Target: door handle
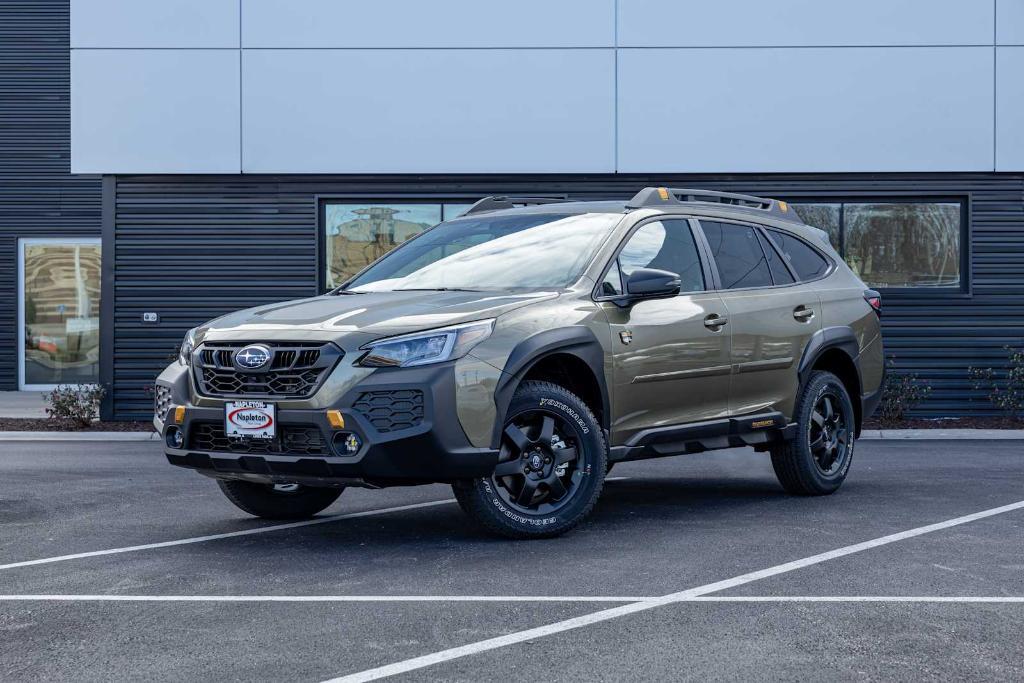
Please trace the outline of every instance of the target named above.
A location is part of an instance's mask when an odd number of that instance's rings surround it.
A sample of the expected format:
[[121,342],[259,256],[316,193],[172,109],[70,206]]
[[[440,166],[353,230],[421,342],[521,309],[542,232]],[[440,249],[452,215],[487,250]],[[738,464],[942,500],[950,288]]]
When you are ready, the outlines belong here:
[[704,320],[704,326],[713,331],[717,331],[729,322],[727,317],[714,314],[707,315]]
[[806,322],[810,320],[814,317],[814,310],[802,305],[793,310],[793,317],[800,322]]

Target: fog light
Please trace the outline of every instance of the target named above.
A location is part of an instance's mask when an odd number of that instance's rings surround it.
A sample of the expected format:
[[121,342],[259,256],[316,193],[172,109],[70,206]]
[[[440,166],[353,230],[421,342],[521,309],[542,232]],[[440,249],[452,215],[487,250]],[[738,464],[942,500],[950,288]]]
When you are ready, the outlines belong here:
[[360,438],[353,433],[339,432],[333,437],[333,441],[335,449],[339,454],[346,455],[354,455],[361,449],[362,443]]
[[175,427],[171,427],[167,430],[166,437],[166,442],[169,447],[177,449],[182,448],[184,440],[182,431]]

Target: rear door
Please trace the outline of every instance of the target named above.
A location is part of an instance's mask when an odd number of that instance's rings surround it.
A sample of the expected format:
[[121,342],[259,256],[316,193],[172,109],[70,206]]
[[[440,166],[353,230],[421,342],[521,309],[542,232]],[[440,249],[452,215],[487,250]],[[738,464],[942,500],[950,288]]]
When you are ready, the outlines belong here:
[[820,303],[813,284],[799,282],[789,265],[772,244],[768,235],[755,225],[715,219],[699,221],[714,263],[718,288],[726,308],[732,336],[732,370],[729,397],[729,413],[734,416],[777,410],[791,417],[798,388],[797,365],[810,338],[820,327]]
[[[721,297],[707,285],[710,279],[706,260],[701,259],[691,222],[684,218],[663,218],[648,221],[635,228],[608,269],[600,288],[598,299],[610,322],[613,351],[613,443],[621,443],[641,429],[726,417],[728,410],[728,389],[731,358],[729,332],[726,326],[713,324],[717,318],[724,318],[726,312]],[[639,301],[625,307],[609,300],[623,292],[623,282],[636,269],[646,267],[670,271],[680,275],[681,291],[676,297]]]

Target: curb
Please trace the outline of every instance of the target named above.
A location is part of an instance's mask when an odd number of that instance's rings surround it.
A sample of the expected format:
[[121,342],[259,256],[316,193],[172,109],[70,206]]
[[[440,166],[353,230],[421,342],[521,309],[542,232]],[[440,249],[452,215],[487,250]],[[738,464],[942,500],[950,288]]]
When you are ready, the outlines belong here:
[[863,430],[860,438],[866,440],[1024,440],[1024,430],[1007,429],[883,429],[881,430]]
[[102,442],[138,442],[159,441],[159,435],[155,432],[61,432],[47,431],[6,431],[0,433],[0,442],[7,441],[79,441]]

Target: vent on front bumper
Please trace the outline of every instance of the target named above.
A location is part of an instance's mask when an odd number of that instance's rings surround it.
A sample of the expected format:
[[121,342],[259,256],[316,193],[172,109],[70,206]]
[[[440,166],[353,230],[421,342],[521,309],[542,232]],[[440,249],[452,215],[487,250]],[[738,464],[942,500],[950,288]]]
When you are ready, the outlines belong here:
[[215,397],[276,398],[308,398],[317,391],[333,367],[344,354],[334,344],[315,342],[258,342],[271,350],[272,356],[265,370],[252,371],[238,369],[234,363],[235,353],[254,342],[209,342],[201,345],[193,354],[193,365],[197,386],[200,394]]
[[424,418],[424,396],[421,390],[389,390],[366,392],[361,394],[352,406],[354,410],[365,416],[379,432],[388,432],[411,428],[420,425]]
[[158,419],[163,420],[166,418],[166,414],[172,402],[172,393],[170,388],[160,384],[156,384],[154,388],[154,413]]
[[268,454],[291,455],[329,455],[329,450],[321,432],[315,425],[279,425],[279,436],[274,439],[240,439],[226,436],[223,425],[219,423],[197,423],[192,425],[189,441],[189,448],[209,452],[225,452],[257,455]]

